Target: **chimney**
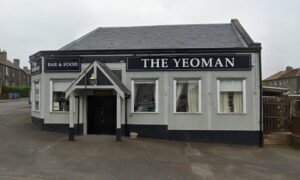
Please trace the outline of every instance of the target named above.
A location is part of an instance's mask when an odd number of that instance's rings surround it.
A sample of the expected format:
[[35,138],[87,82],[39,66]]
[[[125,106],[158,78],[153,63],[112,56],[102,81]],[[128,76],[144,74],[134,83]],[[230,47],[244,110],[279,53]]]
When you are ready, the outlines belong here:
[[5,63],[6,63],[7,57],[7,52],[5,51],[1,51],[0,49],[0,62]]
[[16,65],[14,66],[19,68],[20,66],[20,60],[18,59],[13,59],[13,64]]
[[31,72],[29,68],[28,70],[28,66],[23,66],[23,70],[28,74],[32,73]]
[[291,66],[287,66],[286,68],[286,72],[287,71],[293,70],[293,67]]

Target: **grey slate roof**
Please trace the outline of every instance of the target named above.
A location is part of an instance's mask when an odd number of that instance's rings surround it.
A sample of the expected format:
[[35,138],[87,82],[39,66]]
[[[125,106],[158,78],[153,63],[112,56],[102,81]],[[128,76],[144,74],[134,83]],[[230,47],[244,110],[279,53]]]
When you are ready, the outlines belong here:
[[224,48],[247,47],[237,31],[229,22],[228,24],[211,24],[189,25],[172,25],[150,26],[122,27],[100,27],[78,39],[63,47],[59,50],[105,50],[128,49],[169,49],[192,48]]

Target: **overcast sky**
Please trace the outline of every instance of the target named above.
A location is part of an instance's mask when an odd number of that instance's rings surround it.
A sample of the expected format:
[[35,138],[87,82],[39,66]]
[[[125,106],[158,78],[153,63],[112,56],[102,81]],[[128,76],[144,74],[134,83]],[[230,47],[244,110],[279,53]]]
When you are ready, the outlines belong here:
[[45,0],[41,1],[35,0],[0,0],[0,49],[7,51],[9,60],[16,58],[21,59],[21,66],[25,65],[29,67],[29,56],[41,50],[55,50],[83,35],[100,26],[125,26],[148,25],[171,24],[185,24],[230,23],[231,18],[238,18],[243,26],[254,40],[262,43],[263,78],[275,72],[283,69],[288,65],[295,67],[300,67],[300,37],[299,33],[300,25],[300,0],[294,0],[285,1],[279,0],[233,0],[229,1],[219,0],[118,0]]

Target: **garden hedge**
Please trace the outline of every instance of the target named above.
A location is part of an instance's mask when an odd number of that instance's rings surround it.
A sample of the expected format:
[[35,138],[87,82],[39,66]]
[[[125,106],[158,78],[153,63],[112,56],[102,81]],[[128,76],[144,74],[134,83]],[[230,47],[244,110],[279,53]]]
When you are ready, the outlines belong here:
[[19,93],[19,97],[29,97],[30,91],[30,86],[18,86],[14,87],[10,86],[4,86],[2,87],[2,91],[3,95],[5,92],[6,94],[11,93]]

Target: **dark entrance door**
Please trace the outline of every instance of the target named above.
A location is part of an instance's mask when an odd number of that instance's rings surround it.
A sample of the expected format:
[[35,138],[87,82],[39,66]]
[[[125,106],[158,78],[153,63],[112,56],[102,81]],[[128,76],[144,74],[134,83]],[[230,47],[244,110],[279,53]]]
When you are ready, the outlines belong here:
[[88,96],[88,134],[116,134],[116,96]]

